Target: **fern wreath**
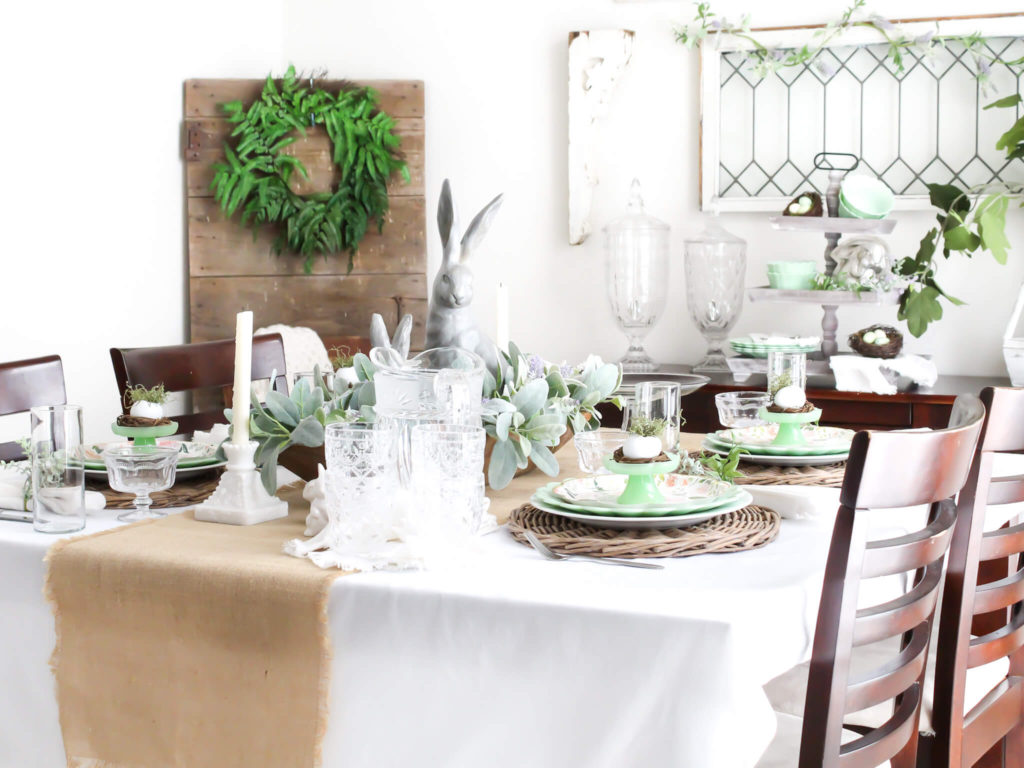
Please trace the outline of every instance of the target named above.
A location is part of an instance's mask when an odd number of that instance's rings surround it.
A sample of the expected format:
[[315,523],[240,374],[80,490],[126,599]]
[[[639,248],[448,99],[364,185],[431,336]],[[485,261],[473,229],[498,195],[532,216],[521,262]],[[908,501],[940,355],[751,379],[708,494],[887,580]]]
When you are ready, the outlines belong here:
[[[224,148],[227,162],[215,164],[211,189],[222,210],[230,217],[240,209],[242,224],[257,228],[265,224],[280,224],[284,228],[273,244],[276,254],[287,250],[305,257],[304,272],[311,273],[315,255],[348,252],[348,273],[353,269],[353,259],[372,219],[381,232],[389,205],[387,181],[397,171],[408,184],[409,172],[399,148],[400,139],[394,132],[394,119],[378,108],[378,94],[371,88],[343,87],[335,93],[305,86],[290,66],[278,85],[269,75],[259,98],[246,107],[240,100],[221,105],[234,127]],[[323,126],[332,143],[332,159],[342,177],[335,190],[303,196],[292,191],[288,181],[296,170],[308,179],[308,172],[299,159],[281,152],[311,125]]]

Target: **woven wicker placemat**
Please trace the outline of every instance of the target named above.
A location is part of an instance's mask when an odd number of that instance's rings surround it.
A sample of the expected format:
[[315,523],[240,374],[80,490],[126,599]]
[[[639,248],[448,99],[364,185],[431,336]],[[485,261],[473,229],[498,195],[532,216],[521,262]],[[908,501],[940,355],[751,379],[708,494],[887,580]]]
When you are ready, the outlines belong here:
[[[221,469],[214,469],[207,472],[203,472],[177,479],[174,486],[168,490],[152,493],[153,509],[159,509],[192,506],[203,501],[211,495],[218,485],[221,473]],[[135,494],[121,493],[110,488],[105,479],[89,478],[86,482],[87,489],[101,492],[106,497],[106,509],[124,510],[134,508]]]
[[735,479],[736,484],[755,485],[784,485],[830,487],[838,488],[842,486],[846,466],[845,462],[816,466],[799,467],[791,466],[766,466],[741,461],[738,468],[744,475]]
[[775,539],[779,531],[780,517],[774,510],[754,505],[688,527],[657,530],[619,530],[596,527],[544,512],[526,503],[511,512],[507,527],[516,540],[528,546],[523,530],[529,530],[554,551],[567,554],[583,554],[600,557],[639,558],[682,557],[704,554],[736,552],[760,548]]

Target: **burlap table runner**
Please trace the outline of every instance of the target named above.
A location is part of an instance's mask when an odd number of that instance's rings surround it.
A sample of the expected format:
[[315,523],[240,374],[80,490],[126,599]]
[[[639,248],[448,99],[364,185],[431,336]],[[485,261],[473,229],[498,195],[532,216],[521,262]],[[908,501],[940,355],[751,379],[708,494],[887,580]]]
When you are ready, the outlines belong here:
[[319,745],[325,728],[330,646],[325,622],[329,584],[344,572],[316,568],[311,562],[282,555],[282,542],[302,535],[308,507],[295,486],[279,493],[291,503],[289,518],[248,527],[197,522],[190,512],[56,543],[48,555],[47,592],[56,617],[57,643],[53,658],[62,731],[69,765],[111,768],[218,768],[264,766],[305,768],[319,763]]

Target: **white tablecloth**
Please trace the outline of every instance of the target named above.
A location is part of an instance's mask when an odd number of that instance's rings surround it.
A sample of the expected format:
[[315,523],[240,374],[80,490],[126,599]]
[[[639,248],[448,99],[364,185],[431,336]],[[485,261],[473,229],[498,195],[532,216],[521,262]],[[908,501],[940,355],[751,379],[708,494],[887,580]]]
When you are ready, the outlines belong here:
[[[702,766],[750,768],[772,737],[776,719],[760,686],[807,657],[838,493],[833,490],[805,488],[824,512],[815,520],[784,520],[778,540],[758,551],[663,561],[664,572],[544,560],[501,530],[485,538],[481,562],[455,571],[358,574],[337,579],[330,592],[329,616],[333,653],[329,721],[323,749],[326,768],[386,768],[413,765],[423,768],[524,768]],[[64,764],[53,680],[47,663],[55,641],[52,617],[43,597],[44,555],[54,537],[34,533],[28,524],[0,523],[0,768],[54,768]],[[112,526],[113,512],[102,512],[89,520],[86,533]]]

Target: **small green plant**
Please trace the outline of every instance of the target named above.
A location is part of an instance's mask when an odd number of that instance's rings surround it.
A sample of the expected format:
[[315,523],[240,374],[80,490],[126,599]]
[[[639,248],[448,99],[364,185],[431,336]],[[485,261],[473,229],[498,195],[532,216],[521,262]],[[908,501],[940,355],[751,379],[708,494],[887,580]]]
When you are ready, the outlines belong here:
[[786,371],[772,378],[768,388],[769,393],[773,399],[778,391],[792,384],[792,376],[790,372]]
[[643,437],[660,437],[664,431],[668,422],[664,419],[656,419],[640,416],[632,418],[628,431],[631,433]]
[[168,398],[168,394],[163,384],[148,388],[140,384],[130,388],[126,391],[125,396],[129,403],[134,404],[140,402],[149,402],[159,404],[164,404]]
[[332,347],[329,351],[329,360],[335,371],[336,369],[352,367],[355,357],[355,353],[351,352],[350,348],[345,345],[340,347]]
[[734,484],[735,479],[744,475],[738,468],[738,464],[742,455],[749,454],[749,451],[738,446],[734,446],[727,456],[716,454],[710,454],[699,457],[700,464],[706,469],[708,473],[727,483]]

